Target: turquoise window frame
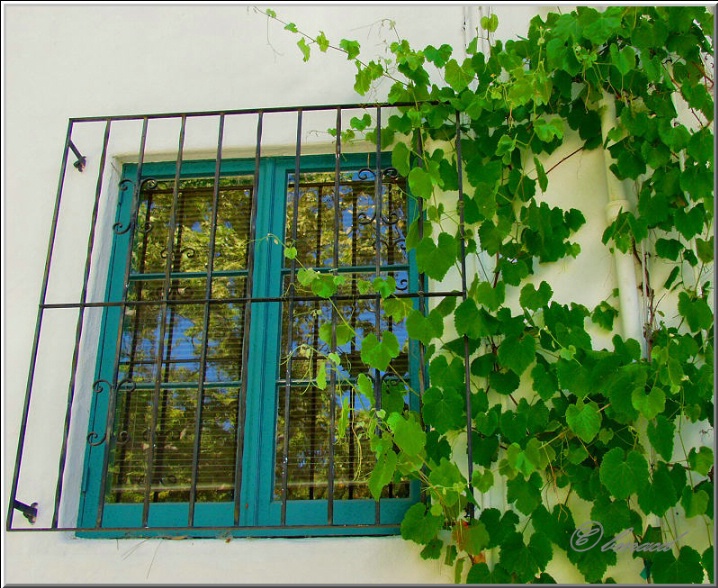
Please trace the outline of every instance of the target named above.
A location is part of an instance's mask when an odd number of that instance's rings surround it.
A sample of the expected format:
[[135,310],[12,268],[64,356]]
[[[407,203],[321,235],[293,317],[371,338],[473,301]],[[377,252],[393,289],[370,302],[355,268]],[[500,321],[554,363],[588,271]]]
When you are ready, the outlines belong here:
[[[104,537],[189,535],[195,537],[214,537],[218,535],[265,537],[376,535],[396,534],[405,512],[419,500],[419,482],[411,482],[407,498],[384,498],[380,499],[380,526],[376,526],[376,501],[368,499],[333,500],[333,525],[327,525],[328,500],[287,500],[286,525],[281,527],[281,501],[274,498],[277,394],[281,337],[281,303],[253,303],[249,336],[250,357],[246,372],[247,385],[239,526],[233,526],[235,502],[195,502],[194,526],[188,527],[189,503],[150,503],[148,527],[141,526],[143,504],[104,503],[101,524],[97,522],[105,445],[87,444],[77,528],[131,528],[127,531],[78,532],[80,536]],[[252,281],[251,298],[271,298],[281,296],[284,261],[283,248],[270,239],[262,239],[266,234],[284,235],[287,201],[287,176],[295,171],[295,157],[267,157],[260,159],[258,181],[253,194],[257,208],[254,257],[255,277]],[[118,331],[122,308],[108,306],[104,310],[100,334],[95,380],[112,381]],[[109,265],[105,300],[120,303],[123,294],[125,265],[131,232],[114,235]],[[89,431],[102,431],[109,406],[109,394],[93,394]],[[341,171],[376,169],[376,154],[360,153],[342,155]],[[216,160],[182,162],[180,179],[214,176]],[[335,155],[301,156],[300,172],[335,171]],[[255,160],[222,160],[220,176],[255,174]],[[177,165],[173,163],[144,163],[141,178],[173,179]],[[119,194],[115,223],[128,227],[132,206],[131,190]],[[419,390],[419,351],[417,342],[410,342],[409,355],[411,387]],[[408,252],[408,269],[410,289],[418,280],[414,252]],[[137,164],[124,164],[122,181],[136,179]],[[407,223],[417,213],[412,198],[407,198]],[[256,279],[256,268],[268,268],[268,279]],[[390,154],[382,154],[382,169],[391,165]],[[418,408],[418,399],[411,397],[411,408]],[[227,528],[218,534],[217,527]]]

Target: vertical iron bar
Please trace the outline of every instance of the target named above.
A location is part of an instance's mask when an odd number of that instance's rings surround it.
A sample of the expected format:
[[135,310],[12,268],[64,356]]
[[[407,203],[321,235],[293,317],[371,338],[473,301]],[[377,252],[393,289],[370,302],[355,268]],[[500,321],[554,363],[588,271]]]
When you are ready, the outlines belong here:
[[[419,309],[425,316],[426,312],[426,300],[425,296],[426,292],[426,275],[421,271],[418,275]],[[417,206],[417,216],[418,240],[423,239],[424,233],[423,198],[416,198]],[[420,386],[422,393],[426,385],[425,381],[424,356],[425,350],[424,345],[420,342],[420,364],[421,368],[419,373],[420,377]],[[423,143],[419,131],[417,131],[416,140],[417,154],[420,159],[423,158]]]
[[[309,500],[314,500],[316,465],[317,460],[316,455],[317,451],[315,450],[317,430],[317,397],[316,388],[314,388],[311,399],[310,410],[312,425],[310,432],[310,446],[313,456],[309,463],[309,478],[311,482],[308,489]],[[323,228],[323,184],[317,187],[317,230],[315,242],[316,246],[316,268],[322,265],[321,259]],[[319,336],[321,305],[320,301],[314,301],[314,308],[312,338],[312,349],[318,349],[319,343]],[[318,354],[314,352],[311,356],[311,373],[316,375],[318,364]]]
[[[426,388],[426,384],[427,374],[425,358],[425,347],[423,343],[419,341],[419,379],[420,405],[423,401],[423,394]],[[426,290],[426,277],[423,272],[419,272],[417,278],[419,309],[422,314],[426,316]],[[415,198],[417,207],[417,218],[418,240],[423,239],[424,233],[423,198]],[[415,131],[416,147],[416,151],[420,161],[423,157],[423,144],[421,135],[419,130]],[[428,497],[428,493],[422,493],[422,501],[426,501]]]
[[48,246],[39,302],[38,312],[33,340],[32,349],[22,413],[22,419],[20,428],[8,510],[6,521],[6,529],[11,530],[21,467],[28,421],[36,364],[38,355],[41,332],[52,258],[53,253],[63,189],[73,125],[69,120],[61,164],[60,176],[58,183]]
[[[249,336],[250,330],[252,305],[249,301],[245,304],[244,315],[244,323],[240,378],[241,382],[237,413],[237,440],[235,460],[234,525],[239,526],[241,498],[241,487],[244,431],[245,405],[248,387],[247,376],[248,357],[250,344]],[[255,153],[255,162],[250,219],[250,231],[255,231],[249,235],[247,250],[247,274],[245,288],[251,300],[254,296],[254,283],[253,279],[256,231],[257,201],[260,176],[261,148],[263,117],[264,112],[261,108],[258,112]]]
[[[458,204],[461,262],[462,301],[467,300],[466,251],[464,213],[463,172],[461,142],[460,112],[456,111],[456,144],[459,200]],[[467,455],[468,467],[467,471],[469,495],[473,498],[473,488],[472,484],[473,464],[472,431],[473,432],[471,403],[470,354],[468,336],[464,334],[463,339],[465,374],[465,397],[467,417]],[[470,501],[467,505],[467,515],[472,519],[474,514],[474,505]]]
[[83,329],[85,305],[87,298],[87,292],[91,267],[97,219],[108,146],[110,134],[111,122],[108,118],[106,123],[101,157],[100,161],[90,228],[83,279],[73,353],[71,365],[71,373],[68,391],[68,396],[61,447],[52,523],[52,529],[57,528],[58,524],[60,503],[61,499],[68,441],[76,382],[80,343]]
[[[341,195],[340,191],[341,185],[340,181],[341,167],[341,143],[342,109],[338,106],[336,118],[335,176],[334,181],[334,216],[333,239],[333,275],[338,275],[339,259],[339,224],[341,220]],[[334,525],[334,488],[335,466],[335,454],[334,450],[336,418],[336,398],[337,386],[336,369],[332,369],[329,383],[330,399],[329,452],[328,483],[328,498],[327,525]],[[335,353],[337,344],[336,335],[337,316],[336,299],[332,299],[331,330],[331,337],[330,352]]]
[[[288,309],[287,338],[285,350],[286,363],[285,378],[284,411],[284,440],[282,461],[283,467],[282,471],[281,526],[286,526],[286,517],[288,493],[288,470],[290,423],[290,401],[292,374],[292,367],[293,351],[292,347],[293,335],[293,319],[295,299],[295,289],[296,259],[291,259],[290,266],[288,298],[289,296]],[[301,108],[297,110],[297,134],[295,150],[294,188],[293,199],[293,215],[291,229],[292,246],[296,246],[298,227],[298,221],[301,145],[302,121],[303,112]]]
[[[198,381],[193,454],[189,503],[188,526],[194,528],[194,518],[198,478],[199,456],[201,445],[202,418],[204,394],[204,390],[210,322],[210,305],[206,300],[204,304],[203,327],[203,332]],[[219,202],[220,180],[225,114],[221,114],[219,118],[217,151],[214,180],[212,208],[212,215],[210,227],[207,273],[205,289],[205,300],[211,299],[212,294],[212,280],[215,252],[215,244]],[[238,492],[237,487],[233,491]]]
[[155,446],[157,442],[157,433],[159,405],[162,380],[161,374],[167,325],[167,311],[172,269],[175,255],[174,238],[181,177],[181,173],[186,125],[186,115],[182,115],[174,180],[172,200],[170,211],[167,242],[167,261],[165,265],[165,274],[163,282],[163,291],[157,354],[155,369],[155,383],[152,406],[152,418],[150,426],[149,445],[147,455],[147,462],[143,496],[142,527],[148,527],[151,485],[153,481],[155,453]]
[[138,213],[141,189],[142,171],[146,144],[148,124],[148,117],[144,117],[142,126],[137,168],[129,221],[129,230],[123,286],[123,291],[120,309],[120,314],[113,369],[113,385],[108,405],[105,430],[106,441],[103,446],[103,462],[101,474],[96,523],[97,528],[101,526],[104,507],[112,435],[114,424],[114,414],[117,396],[120,392],[118,379],[119,363],[121,352],[121,346],[129,285],[129,278],[131,270],[133,241],[136,229],[136,217]]
[[[356,190],[352,189],[352,217],[351,246],[352,250],[351,265],[353,267],[357,266],[358,241],[358,201]],[[348,489],[348,498],[353,500],[355,487],[353,482],[355,477],[355,436],[349,436],[349,472],[348,477],[352,481]],[[354,403],[355,405],[355,388],[352,384],[350,387],[350,399],[349,426],[352,431],[354,430],[355,420]],[[350,319],[351,323],[352,332],[356,332],[356,320],[358,301],[354,300],[351,304],[355,305],[352,310]],[[358,275],[351,280],[352,288],[351,293],[353,298],[358,295],[357,281]],[[350,353],[349,357],[352,358],[357,351],[356,346],[356,339],[352,338],[350,345]]]
[[[379,279],[381,272],[381,242],[382,200],[381,131],[381,107],[377,106],[376,137],[376,152],[375,193],[374,197],[375,205],[375,276]],[[382,409],[382,379],[378,369],[375,369],[374,386],[374,393],[377,412]],[[381,299],[378,293],[375,299],[375,334],[378,340],[381,338]],[[381,504],[380,499],[375,502],[375,524],[380,524],[381,516]]]

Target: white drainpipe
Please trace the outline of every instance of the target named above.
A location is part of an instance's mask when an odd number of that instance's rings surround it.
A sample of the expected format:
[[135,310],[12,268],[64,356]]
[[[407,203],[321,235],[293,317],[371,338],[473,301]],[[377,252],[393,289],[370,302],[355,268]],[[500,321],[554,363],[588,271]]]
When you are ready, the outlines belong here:
[[[646,348],[641,319],[641,307],[639,301],[635,261],[631,252],[623,253],[615,247],[613,255],[619,292],[619,316],[622,328],[622,337],[627,338],[633,338],[640,343],[644,353]],[[610,167],[613,161],[608,151],[604,149],[604,165],[608,195],[608,203],[605,210],[609,226],[615,220],[621,211],[630,211],[631,205],[629,201],[625,184],[611,172]],[[615,100],[613,96],[604,92],[603,102],[601,112],[601,121],[602,135],[605,142],[609,131],[617,126]]]
[[[632,253],[623,253],[616,248],[613,253],[619,292],[619,316],[621,320],[623,338],[634,338],[641,344],[642,354],[646,358],[646,343],[643,332],[641,318],[641,307],[639,303],[635,261]],[[623,181],[619,180],[609,169],[612,159],[608,151],[604,149],[604,167],[606,175],[609,202],[606,206],[607,223],[612,223],[620,212],[630,210],[626,187]],[[615,102],[614,96],[604,93],[601,115],[602,136],[605,142],[608,132],[617,125]],[[651,514],[647,518],[649,524],[654,527],[662,528],[662,521],[657,515]],[[655,463],[657,458],[655,450],[651,446],[650,455],[650,463]],[[644,443],[649,444],[644,435]]]

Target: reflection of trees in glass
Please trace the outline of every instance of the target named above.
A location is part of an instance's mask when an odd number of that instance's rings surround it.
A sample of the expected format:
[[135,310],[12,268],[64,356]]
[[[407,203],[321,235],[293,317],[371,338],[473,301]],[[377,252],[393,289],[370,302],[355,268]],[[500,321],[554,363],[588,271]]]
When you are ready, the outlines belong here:
[[[343,172],[340,177],[338,209],[334,197],[335,173],[323,173],[301,174],[297,228],[297,260],[306,267],[333,268],[334,242],[338,244],[338,267],[343,268],[366,266],[374,268],[376,260],[376,216],[375,181],[361,180],[358,172]],[[406,230],[406,202],[401,182],[394,180],[382,184],[381,218],[379,223],[380,239],[380,259],[382,267],[406,264],[404,241]],[[292,174],[288,177],[286,238],[291,238],[294,206],[294,179]]]
[[[245,304],[227,300],[249,296],[247,280],[247,245],[255,236],[250,225],[253,190],[251,175],[220,179],[210,303],[205,303],[213,221],[214,178],[181,179],[174,198],[174,180],[144,181],[133,244],[127,309],[123,319],[118,380],[130,381],[118,391],[107,500],[111,502],[143,502],[153,407],[157,400],[156,444],[150,481],[150,500],[157,502],[189,501],[196,437],[195,433],[199,387],[204,386],[197,484],[197,501],[232,501],[234,489],[238,396],[240,386]],[[382,276],[393,276],[400,289],[408,286],[408,264],[404,244],[407,222],[403,185],[394,179],[383,184],[381,212],[376,210],[375,185],[355,172],[342,172],[338,199],[335,194],[335,173],[301,174],[296,240],[297,258],[304,266],[329,271],[336,267],[348,278],[338,293],[353,298],[336,303],[358,336],[338,348],[342,361],[337,389],[320,390],[311,383],[316,380],[320,353],[329,353],[329,346],[319,339],[319,327],[331,318],[331,302],[295,299],[291,318],[283,302],[282,353],[293,352],[290,392],[288,499],[326,499],[330,455],[329,444],[333,442],[335,499],[370,498],[366,480],[374,465],[368,438],[370,401],[348,385],[362,370],[359,341],[376,328],[375,299],[358,300],[358,281],[375,278],[377,248]],[[285,438],[284,411],[285,363],[278,364],[277,459],[275,495],[281,498],[282,460]],[[394,332],[405,349],[391,364],[392,372],[408,378],[407,336],[404,325],[382,316],[378,329]],[[347,434],[340,438],[331,428],[333,394],[336,420],[343,402],[352,407]],[[287,240],[293,235],[294,199],[293,175],[288,175]],[[407,496],[408,486],[388,487],[385,496]],[[283,268],[284,292],[288,291],[290,273]],[[206,344],[206,366],[201,374],[201,356]],[[287,341],[289,319],[293,328],[292,341]],[[403,405],[403,390],[392,394]],[[169,282],[164,278],[169,256]],[[205,333],[205,315],[208,307],[208,328]],[[170,303],[162,311],[165,294]]]
[[[157,446],[151,486],[151,499],[156,502],[189,500],[195,435],[197,388],[184,387],[161,390],[162,406],[157,426]],[[237,388],[205,388],[197,487],[197,501],[231,500],[233,496],[233,482],[237,401]],[[110,502],[143,502],[143,496],[154,389],[137,389],[128,393],[120,393],[117,410],[124,413],[129,407],[132,417],[118,435],[115,459],[110,471],[113,481],[110,497]]]
[[[370,448],[369,435],[371,402],[368,398],[358,393],[349,385],[338,384],[337,391],[334,395],[337,419],[344,399],[352,409],[349,425],[343,437],[338,437],[336,431],[330,436],[331,415],[331,391],[319,389],[309,385],[292,385],[290,395],[288,480],[287,499],[327,499],[329,471],[329,440],[333,438],[334,480],[333,499],[371,499],[367,481],[376,460]],[[285,420],[282,408],[285,389],[280,387],[278,396],[280,409],[278,418],[277,455],[275,474],[275,498],[282,499],[282,460],[285,436]],[[399,486],[389,485],[384,490],[383,497],[407,497],[409,489],[407,483]],[[395,391],[400,402],[404,404],[404,395]]]
[[[404,246],[406,226],[406,202],[402,182],[395,180],[383,182],[380,212],[373,178],[357,172],[341,173],[339,195],[335,196],[335,173],[302,174],[299,187],[296,236],[293,241],[294,197],[294,177],[289,175],[286,235],[297,250],[296,260],[305,267],[320,270],[336,269],[347,278],[336,294],[351,298],[335,302],[337,309],[356,333],[356,337],[337,348],[342,363],[338,370],[336,391],[329,385],[324,391],[312,385],[331,348],[319,336],[319,328],[333,319],[331,301],[302,300],[302,296],[313,296],[296,282],[297,299],[283,304],[282,331],[282,351],[291,356],[291,381],[287,387],[284,365],[279,368],[275,498],[283,497],[284,450],[288,430],[287,499],[326,499],[329,479],[330,443],[334,445],[334,499],[370,498],[367,481],[374,464],[374,455],[369,446],[370,400],[356,392],[351,384],[362,370],[360,342],[364,335],[376,330],[376,300],[359,298],[358,282],[375,278],[378,249],[381,275],[394,277],[400,290],[408,287],[408,262]],[[408,347],[405,327],[382,316],[378,330],[394,332],[403,348],[402,354],[391,363],[390,371],[408,379]],[[332,413],[337,420],[343,403],[350,408],[348,430],[341,439],[331,429]],[[408,496],[408,485],[385,488],[385,496]],[[289,291],[291,275],[285,268],[285,292]],[[285,419],[285,400],[289,392],[289,423]],[[290,319],[292,338],[288,340]]]
[[[221,177],[216,216],[213,275],[207,334],[205,330],[205,303],[208,259],[213,246],[210,242],[214,214],[214,180],[205,178],[180,180],[176,202],[173,206],[174,180],[144,181],[132,251],[132,269],[127,301],[158,303],[129,305],[124,318],[120,355],[120,378],[136,383],[136,390],[127,384],[118,392],[113,453],[108,501],[115,502],[141,502],[143,498],[156,381],[160,383],[155,453],[151,481],[152,501],[188,501],[191,484],[199,381],[204,382],[196,500],[215,501],[233,499],[237,404],[244,319],[244,304],[223,301],[246,295],[247,246],[250,236],[252,176]],[[166,309],[162,361],[158,364],[164,291],[171,302]],[[169,248],[171,253],[170,282],[164,281]],[[200,374],[202,348],[207,343],[205,372]],[[174,214],[174,230],[169,234]]]

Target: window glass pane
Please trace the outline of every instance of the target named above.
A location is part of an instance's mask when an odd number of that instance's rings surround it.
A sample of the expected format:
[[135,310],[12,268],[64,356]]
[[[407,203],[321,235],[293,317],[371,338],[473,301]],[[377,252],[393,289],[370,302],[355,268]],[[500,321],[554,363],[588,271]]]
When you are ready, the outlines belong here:
[[[291,318],[291,342],[289,323],[290,317],[288,301],[283,304],[282,327],[282,349],[292,351],[292,379],[308,380],[316,377],[316,351],[327,355],[331,350],[329,344],[320,338],[320,328],[332,320],[332,305],[330,300],[309,300],[298,298],[293,303]],[[350,298],[359,295],[357,283],[361,280],[369,281],[374,279],[374,274],[347,273],[342,275],[347,279],[338,289],[336,295],[350,297],[335,301],[337,309],[347,320],[348,327],[357,334],[345,343],[337,346],[336,351],[343,360],[339,371],[343,377],[355,377],[366,369],[360,358],[361,346],[359,342],[368,334],[376,331],[376,298]],[[398,338],[401,354],[391,362],[389,372],[408,377],[408,338],[404,321],[397,322],[380,310],[380,332],[390,331]],[[408,271],[384,272],[381,277],[393,277],[397,283],[397,291],[406,290],[408,279]],[[316,298],[311,290],[295,282],[297,296]],[[285,275],[285,292],[290,282],[290,275]],[[285,377],[283,368],[280,372],[281,379]]]
[[[163,382],[195,382],[199,379],[200,361],[204,339],[205,304],[169,304],[166,312],[162,367],[160,378]],[[240,368],[244,330],[244,302],[230,303],[220,299],[209,304],[209,330],[207,338],[207,366],[205,376],[205,381],[236,381],[240,379]],[[153,381],[159,352],[158,341],[161,332],[162,308],[157,304],[138,304],[127,307],[125,314],[120,361],[121,378],[129,378],[138,383]],[[244,296],[245,277],[218,278],[213,281],[213,294],[224,298]],[[173,280],[169,293],[169,300],[188,300],[205,297],[204,284],[201,293],[194,280]],[[162,299],[162,280],[132,283],[132,300],[151,301]]]
[[210,308],[209,335],[207,353],[207,366],[204,380],[208,382],[227,381],[238,381],[242,378],[240,374],[245,321],[244,312],[247,304],[231,304],[212,304]]
[[[369,446],[368,428],[370,424],[370,399],[356,392],[351,386],[340,384],[335,395],[335,420],[339,419],[341,408],[344,404],[355,409],[348,412],[348,427],[330,436],[331,391],[309,386],[292,386],[290,393],[287,500],[327,499],[330,439],[334,444],[334,499],[371,499],[368,481],[376,460]],[[278,419],[279,430],[275,474],[275,499],[282,499],[283,462],[285,419],[281,409]],[[383,491],[383,497],[408,497],[409,485],[405,483],[400,485],[391,484]],[[278,405],[283,408],[284,388],[279,388]],[[403,403],[403,398],[399,395],[399,401]]]
[[[164,273],[166,268],[169,236],[173,215],[174,221],[171,243],[173,256],[171,272],[205,272],[209,253],[209,243],[213,220],[214,178],[209,178],[181,180],[174,205],[174,180],[155,181],[147,179],[143,184],[138,211],[137,224],[133,245],[132,266],[133,273]],[[252,196],[251,175],[221,179],[218,197],[217,223],[215,241],[215,270],[234,270],[247,269],[247,244],[249,240]]]
[[[208,296],[208,262],[215,215],[213,211],[214,178],[182,179],[173,205],[174,180],[146,180],[143,184],[125,313],[123,317],[118,380],[124,381],[116,395],[116,406],[107,496],[109,502],[143,502],[149,446],[153,423],[153,406],[157,415],[149,501],[154,502],[184,502],[189,500],[196,446],[198,442],[196,500],[205,501],[233,500],[238,406],[247,290],[247,244],[254,234],[250,221],[253,176],[221,178],[215,235],[215,259]],[[172,238],[173,256],[169,280],[165,280],[168,241],[172,214],[176,218]],[[195,439],[199,388],[202,383],[201,439]]]
[[[244,188],[240,186],[221,190],[219,194],[218,213],[215,243],[215,256],[214,267],[215,271],[246,269],[247,261],[248,244],[251,232],[250,226],[252,194],[251,186]],[[244,178],[247,183],[253,178]]]
[[[194,452],[197,390],[189,388],[174,389],[162,388],[159,393],[158,420],[150,498],[151,502],[180,502],[189,500]],[[123,425],[117,432],[110,469],[111,486],[107,498],[108,502],[129,503],[143,501],[155,390],[125,387],[118,396],[117,417]],[[204,392],[200,452],[198,464],[197,500],[210,501],[231,500],[233,495],[236,436],[237,389],[208,387]]]
[[[286,230],[288,236],[296,235],[297,259],[303,266],[326,270],[336,268],[343,281],[337,289],[335,305],[347,322],[335,321],[345,332],[335,350],[341,358],[341,365],[335,373],[336,387],[329,381],[325,390],[318,389],[315,383],[320,368],[331,374],[332,366],[323,359],[331,350],[332,301],[317,299],[311,289],[300,285],[287,270],[291,262],[285,259],[283,291],[288,293],[293,284],[295,298],[282,304],[282,351],[292,361],[287,383],[286,363],[280,366],[277,396],[277,436],[274,496],[279,500],[283,499],[284,454],[287,450],[286,498],[290,500],[328,499],[330,464],[333,455],[333,497],[338,500],[371,499],[367,483],[375,462],[369,443],[371,399],[359,393],[352,384],[366,369],[360,358],[362,338],[371,332],[393,332],[398,339],[401,351],[382,376],[382,403],[400,412],[409,401],[405,383],[409,377],[409,350],[405,325],[384,314],[380,303],[378,316],[375,297],[362,298],[359,283],[374,280],[378,251],[382,277],[395,279],[398,292],[409,290],[408,261],[404,242],[407,223],[406,202],[403,180],[387,176],[383,181],[379,211],[373,172],[364,170],[341,173],[338,195],[335,186],[335,172],[303,173],[300,178],[296,228],[294,224],[295,191],[293,174],[288,175]],[[409,484],[391,485],[384,490],[384,497],[405,497],[409,495]],[[330,430],[332,421],[340,422],[342,413],[346,416],[347,428]],[[289,403],[288,424],[285,412],[287,397]],[[335,251],[339,261],[335,267]]]
[[[335,172],[329,172],[300,174],[297,232],[297,259],[306,267],[332,267],[336,239],[340,267],[374,266],[376,258],[376,245],[377,199],[375,194],[376,189],[373,172],[341,172],[339,195],[335,197]],[[381,213],[379,220],[380,230],[380,260],[382,265],[406,264],[405,238],[407,225],[406,218],[406,204],[403,180],[386,177],[382,184]],[[294,211],[294,179],[291,173],[288,178],[287,201],[287,237],[291,237]]]
[[153,304],[146,305],[128,306],[125,311],[120,356],[120,372],[119,379],[129,379],[137,383],[154,381],[155,367],[158,350],[158,343],[161,315],[161,306]]

